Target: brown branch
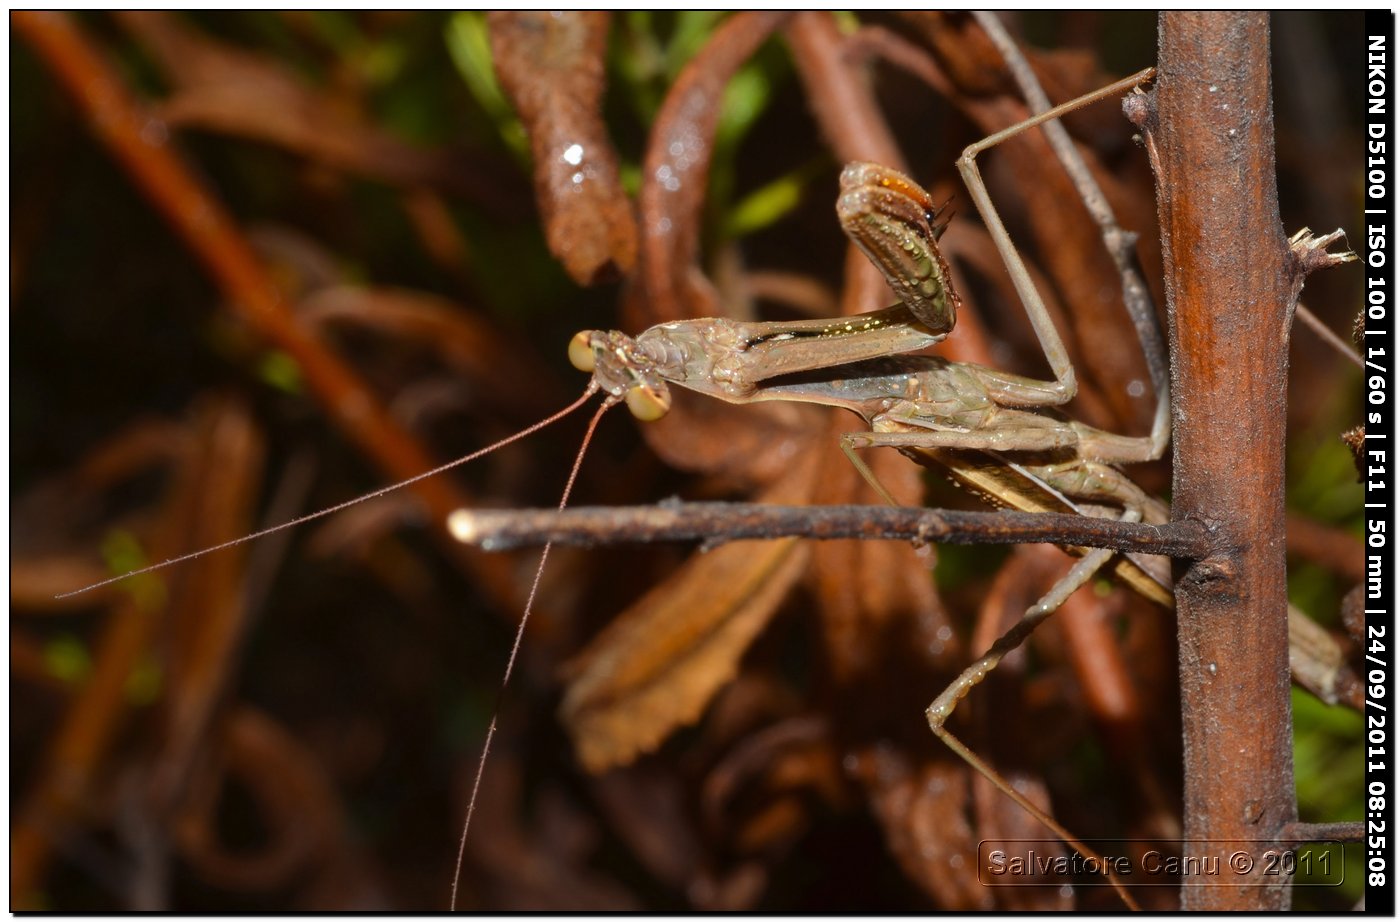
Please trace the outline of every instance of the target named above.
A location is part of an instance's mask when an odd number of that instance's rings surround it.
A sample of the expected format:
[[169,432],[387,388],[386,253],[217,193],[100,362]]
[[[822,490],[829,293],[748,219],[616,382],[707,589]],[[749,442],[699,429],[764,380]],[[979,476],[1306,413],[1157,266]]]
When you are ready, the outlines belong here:
[[1360,821],[1354,822],[1318,823],[1295,822],[1287,825],[1280,832],[1278,842],[1285,844],[1334,841],[1349,842],[1363,842],[1365,823]]
[[[91,128],[223,290],[230,308],[261,336],[296,359],[310,392],[322,403],[336,425],[392,479],[406,479],[436,466],[426,449],[394,420],[356,373],[299,323],[227,210],[194,176],[169,143],[159,125],[129,92],[119,77],[67,15],[59,13],[16,12],[11,21],[82,108]],[[471,554],[463,558],[461,548],[447,540],[448,553],[508,609],[517,608],[518,589],[508,571]],[[470,496],[441,477],[418,482],[412,487],[435,523],[443,523],[452,510],[471,504]]]
[[458,539],[492,552],[550,543],[583,545],[703,540],[710,546],[737,540],[768,539],[794,536],[822,540],[850,538],[960,544],[1000,544],[1044,542],[1189,558],[1210,553],[1207,530],[1194,522],[1153,525],[1067,514],[965,511],[889,506],[781,506],[762,504],[704,502],[655,506],[576,508],[565,510],[463,510],[453,514],[452,527]]
[[1287,551],[1290,557],[1319,565],[1352,583],[1361,583],[1365,578],[1365,550],[1360,538],[1345,529],[1325,524],[1297,514],[1288,514],[1287,519]]
[[864,160],[879,162],[907,173],[908,167],[864,77],[863,70],[852,65],[844,56],[844,40],[831,15],[825,12],[804,12],[794,16],[785,32],[801,77],[807,90],[807,97],[823,133],[841,161]]
[[[1263,849],[1297,818],[1292,765],[1283,499],[1288,318],[1293,278],[1288,245],[1278,214],[1268,60],[1268,20],[1265,14],[1165,13],[1160,20],[1159,81],[1147,120],[1161,168],[1158,177],[1176,402],[1173,520],[1207,524],[1217,541],[1215,552],[1187,566],[1176,582],[1184,738],[1186,854],[1205,854],[1227,840],[1231,847]],[[1287,909],[1289,886],[1261,876],[1232,887],[1184,887],[1181,906],[1192,910]]]

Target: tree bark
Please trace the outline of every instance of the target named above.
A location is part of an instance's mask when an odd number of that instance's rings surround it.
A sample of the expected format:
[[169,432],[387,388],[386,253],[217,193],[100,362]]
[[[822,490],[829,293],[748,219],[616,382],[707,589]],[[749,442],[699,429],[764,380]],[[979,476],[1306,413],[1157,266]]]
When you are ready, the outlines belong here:
[[[1296,820],[1291,743],[1285,555],[1284,480],[1287,351],[1295,268],[1278,213],[1269,65],[1269,27],[1266,13],[1164,13],[1160,20],[1159,70],[1150,136],[1157,162],[1171,347],[1175,454],[1172,507],[1174,520],[1198,522],[1213,534],[1213,550],[1178,573],[1176,589],[1185,752],[1185,855],[1219,855],[1220,873],[1183,879],[1182,907],[1191,910],[1288,909],[1287,877],[1264,876],[1265,858],[1284,826]],[[1246,870],[1238,854],[1253,856]]]

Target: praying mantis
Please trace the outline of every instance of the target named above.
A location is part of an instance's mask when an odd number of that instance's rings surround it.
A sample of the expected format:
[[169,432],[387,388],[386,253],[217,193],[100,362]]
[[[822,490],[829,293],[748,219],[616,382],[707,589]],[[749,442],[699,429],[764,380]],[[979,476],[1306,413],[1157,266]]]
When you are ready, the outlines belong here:
[[[956,483],[995,505],[1031,512],[1063,512],[1159,524],[1168,520],[1165,505],[1144,493],[1114,465],[1157,460],[1170,438],[1164,392],[1151,434],[1136,438],[1098,430],[1048,412],[1073,398],[1077,385],[1064,346],[1018,253],[1010,245],[977,169],[976,155],[991,144],[1098,99],[1136,87],[1153,77],[1149,69],[1058,107],[968,149],[957,163],[976,207],[993,234],[1055,378],[1045,381],[930,356],[900,357],[939,342],[952,332],[960,302],[937,242],[946,226],[938,221],[942,209],[911,179],[885,166],[850,163],[841,174],[837,211],[843,230],[882,272],[900,303],[880,311],[828,321],[744,322],[721,319],[684,320],[658,325],[633,338],[619,332],[584,331],[571,342],[569,359],[615,402],[624,402],[635,417],[647,421],[662,417],[670,406],[668,386],[673,384],[733,403],[795,400],[852,410],[870,430],[842,437],[841,449],[866,479],[894,504],[856,449],[891,446],[921,464],[942,470]],[[961,743],[946,727],[958,702],[1076,590],[1106,566],[1145,597],[1170,608],[1170,579],[1163,560],[1092,550],[930,704],[925,714],[935,735],[1087,858],[1094,854]]]

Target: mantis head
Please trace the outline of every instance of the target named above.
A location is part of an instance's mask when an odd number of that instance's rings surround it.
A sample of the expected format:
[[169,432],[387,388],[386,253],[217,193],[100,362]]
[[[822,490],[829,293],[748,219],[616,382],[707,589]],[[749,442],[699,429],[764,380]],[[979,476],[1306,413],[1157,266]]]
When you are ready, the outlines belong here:
[[642,421],[658,420],[669,411],[671,404],[670,392],[666,382],[656,369],[655,359],[641,348],[635,339],[619,332],[591,330],[578,333],[571,340],[568,351],[570,362],[581,371],[591,373],[598,386],[614,398],[620,398],[627,406],[632,415]]

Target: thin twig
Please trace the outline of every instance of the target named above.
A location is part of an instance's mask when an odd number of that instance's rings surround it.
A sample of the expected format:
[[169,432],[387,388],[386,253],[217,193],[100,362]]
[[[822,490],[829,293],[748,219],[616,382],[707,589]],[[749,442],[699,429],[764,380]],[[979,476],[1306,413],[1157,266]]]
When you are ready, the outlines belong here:
[[1282,844],[1335,841],[1348,842],[1362,842],[1366,824],[1360,821],[1352,822],[1319,823],[1295,822],[1285,825],[1280,832],[1277,841]]
[[1000,544],[1046,542],[1197,559],[1210,551],[1208,535],[1203,528],[1192,522],[1153,525],[1067,514],[965,511],[887,506],[780,506],[761,504],[707,502],[625,507],[580,507],[558,512],[551,510],[458,510],[448,523],[459,540],[492,552],[548,543],[583,545],[704,540],[709,546],[735,540],[766,539],[794,536],[821,540],[851,538],[961,544]]

